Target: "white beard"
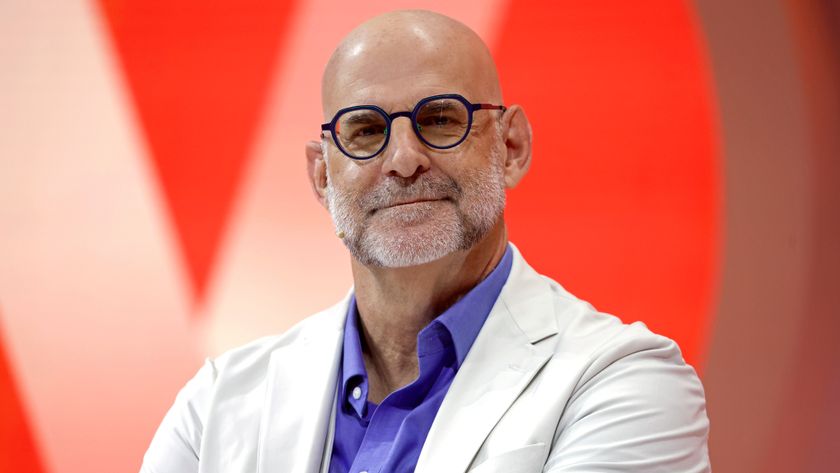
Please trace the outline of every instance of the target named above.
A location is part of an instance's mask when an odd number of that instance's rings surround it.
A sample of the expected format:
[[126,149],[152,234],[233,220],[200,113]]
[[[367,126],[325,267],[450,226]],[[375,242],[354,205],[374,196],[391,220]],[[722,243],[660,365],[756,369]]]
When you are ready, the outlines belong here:
[[[502,215],[505,204],[505,189],[500,148],[504,143],[499,139],[491,151],[490,165],[467,173],[459,183],[447,176],[428,171],[411,181],[401,178],[386,177],[377,187],[363,192],[339,190],[327,178],[327,196],[328,206],[336,229],[344,234],[343,242],[358,261],[366,266],[395,267],[414,266],[430,262],[457,251],[471,248],[487,235]],[[426,202],[388,208],[392,203],[422,198],[446,199],[438,202]]]

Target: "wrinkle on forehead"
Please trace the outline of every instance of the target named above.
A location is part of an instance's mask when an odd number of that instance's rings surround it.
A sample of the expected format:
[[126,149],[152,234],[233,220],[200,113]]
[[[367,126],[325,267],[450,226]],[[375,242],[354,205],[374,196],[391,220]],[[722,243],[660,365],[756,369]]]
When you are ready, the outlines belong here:
[[455,92],[465,94],[470,100],[503,103],[494,62],[487,47],[477,34],[464,25],[448,17],[428,11],[397,11],[375,17],[359,26],[347,35],[333,53],[326,67],[322,81],[322,99],[325,118],[331,117],[339,108],[357,104],[361,97],[380,97],[384,100],[396,100],[400,107],[432,93]]

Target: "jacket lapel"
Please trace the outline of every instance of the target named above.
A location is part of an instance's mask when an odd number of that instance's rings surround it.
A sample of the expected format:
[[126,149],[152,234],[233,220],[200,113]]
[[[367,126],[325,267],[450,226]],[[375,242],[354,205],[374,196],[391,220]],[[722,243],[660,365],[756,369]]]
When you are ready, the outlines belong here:
[[306,325],[297,341],[276,350],[271,356],[264,403],[265,411],[261,418],[257,464],[257,471],[263,473],[285,472],[292,473],[307,473],[319,471],[323,455],[334,399],[337,372],[340,359],[343,323],[347,310],[347,299],[341,303],[314,317],[322,317],[317,322]]
[[552,355],[551,343],[538,343],[557,333],[550,290],[547,283],[526,264],[514,246],[514,260],[508,280],[468,355],[455,378],[429,432],[417,465],[416,472],[465,472],[495,425]]

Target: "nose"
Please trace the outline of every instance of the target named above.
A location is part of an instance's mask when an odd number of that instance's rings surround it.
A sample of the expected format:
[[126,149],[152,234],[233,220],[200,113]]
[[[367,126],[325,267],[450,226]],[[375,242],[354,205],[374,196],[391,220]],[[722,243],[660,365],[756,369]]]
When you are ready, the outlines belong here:
[[410,119],[403,119],[399,117],[391,121],[390,136],[385,158],[382,171],[387,175],[408,178],[422,174],[430,168],[430,162],[426,148],[412,130]]

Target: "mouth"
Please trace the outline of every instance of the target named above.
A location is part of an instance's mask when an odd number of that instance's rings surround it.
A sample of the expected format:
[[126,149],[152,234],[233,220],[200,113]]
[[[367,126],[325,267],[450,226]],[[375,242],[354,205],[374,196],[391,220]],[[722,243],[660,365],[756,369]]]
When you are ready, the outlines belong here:
[[448,200],[444,198],[437,199],[429,198],[422,198],[418,199],[413,199],[400,202],[394,203],[383,208],[392,208],[409,205],[431,202],[436,202],[444,200]]
[[374,210],[370,213],[375,213],[379,211],[391,209],[397,209],[403,207],[421,204],[426,204],[430,203],[439,202],[450,201],[451,199],[447,197],[442,198],[421,198],[411,199],[395,202],[384,206]]

